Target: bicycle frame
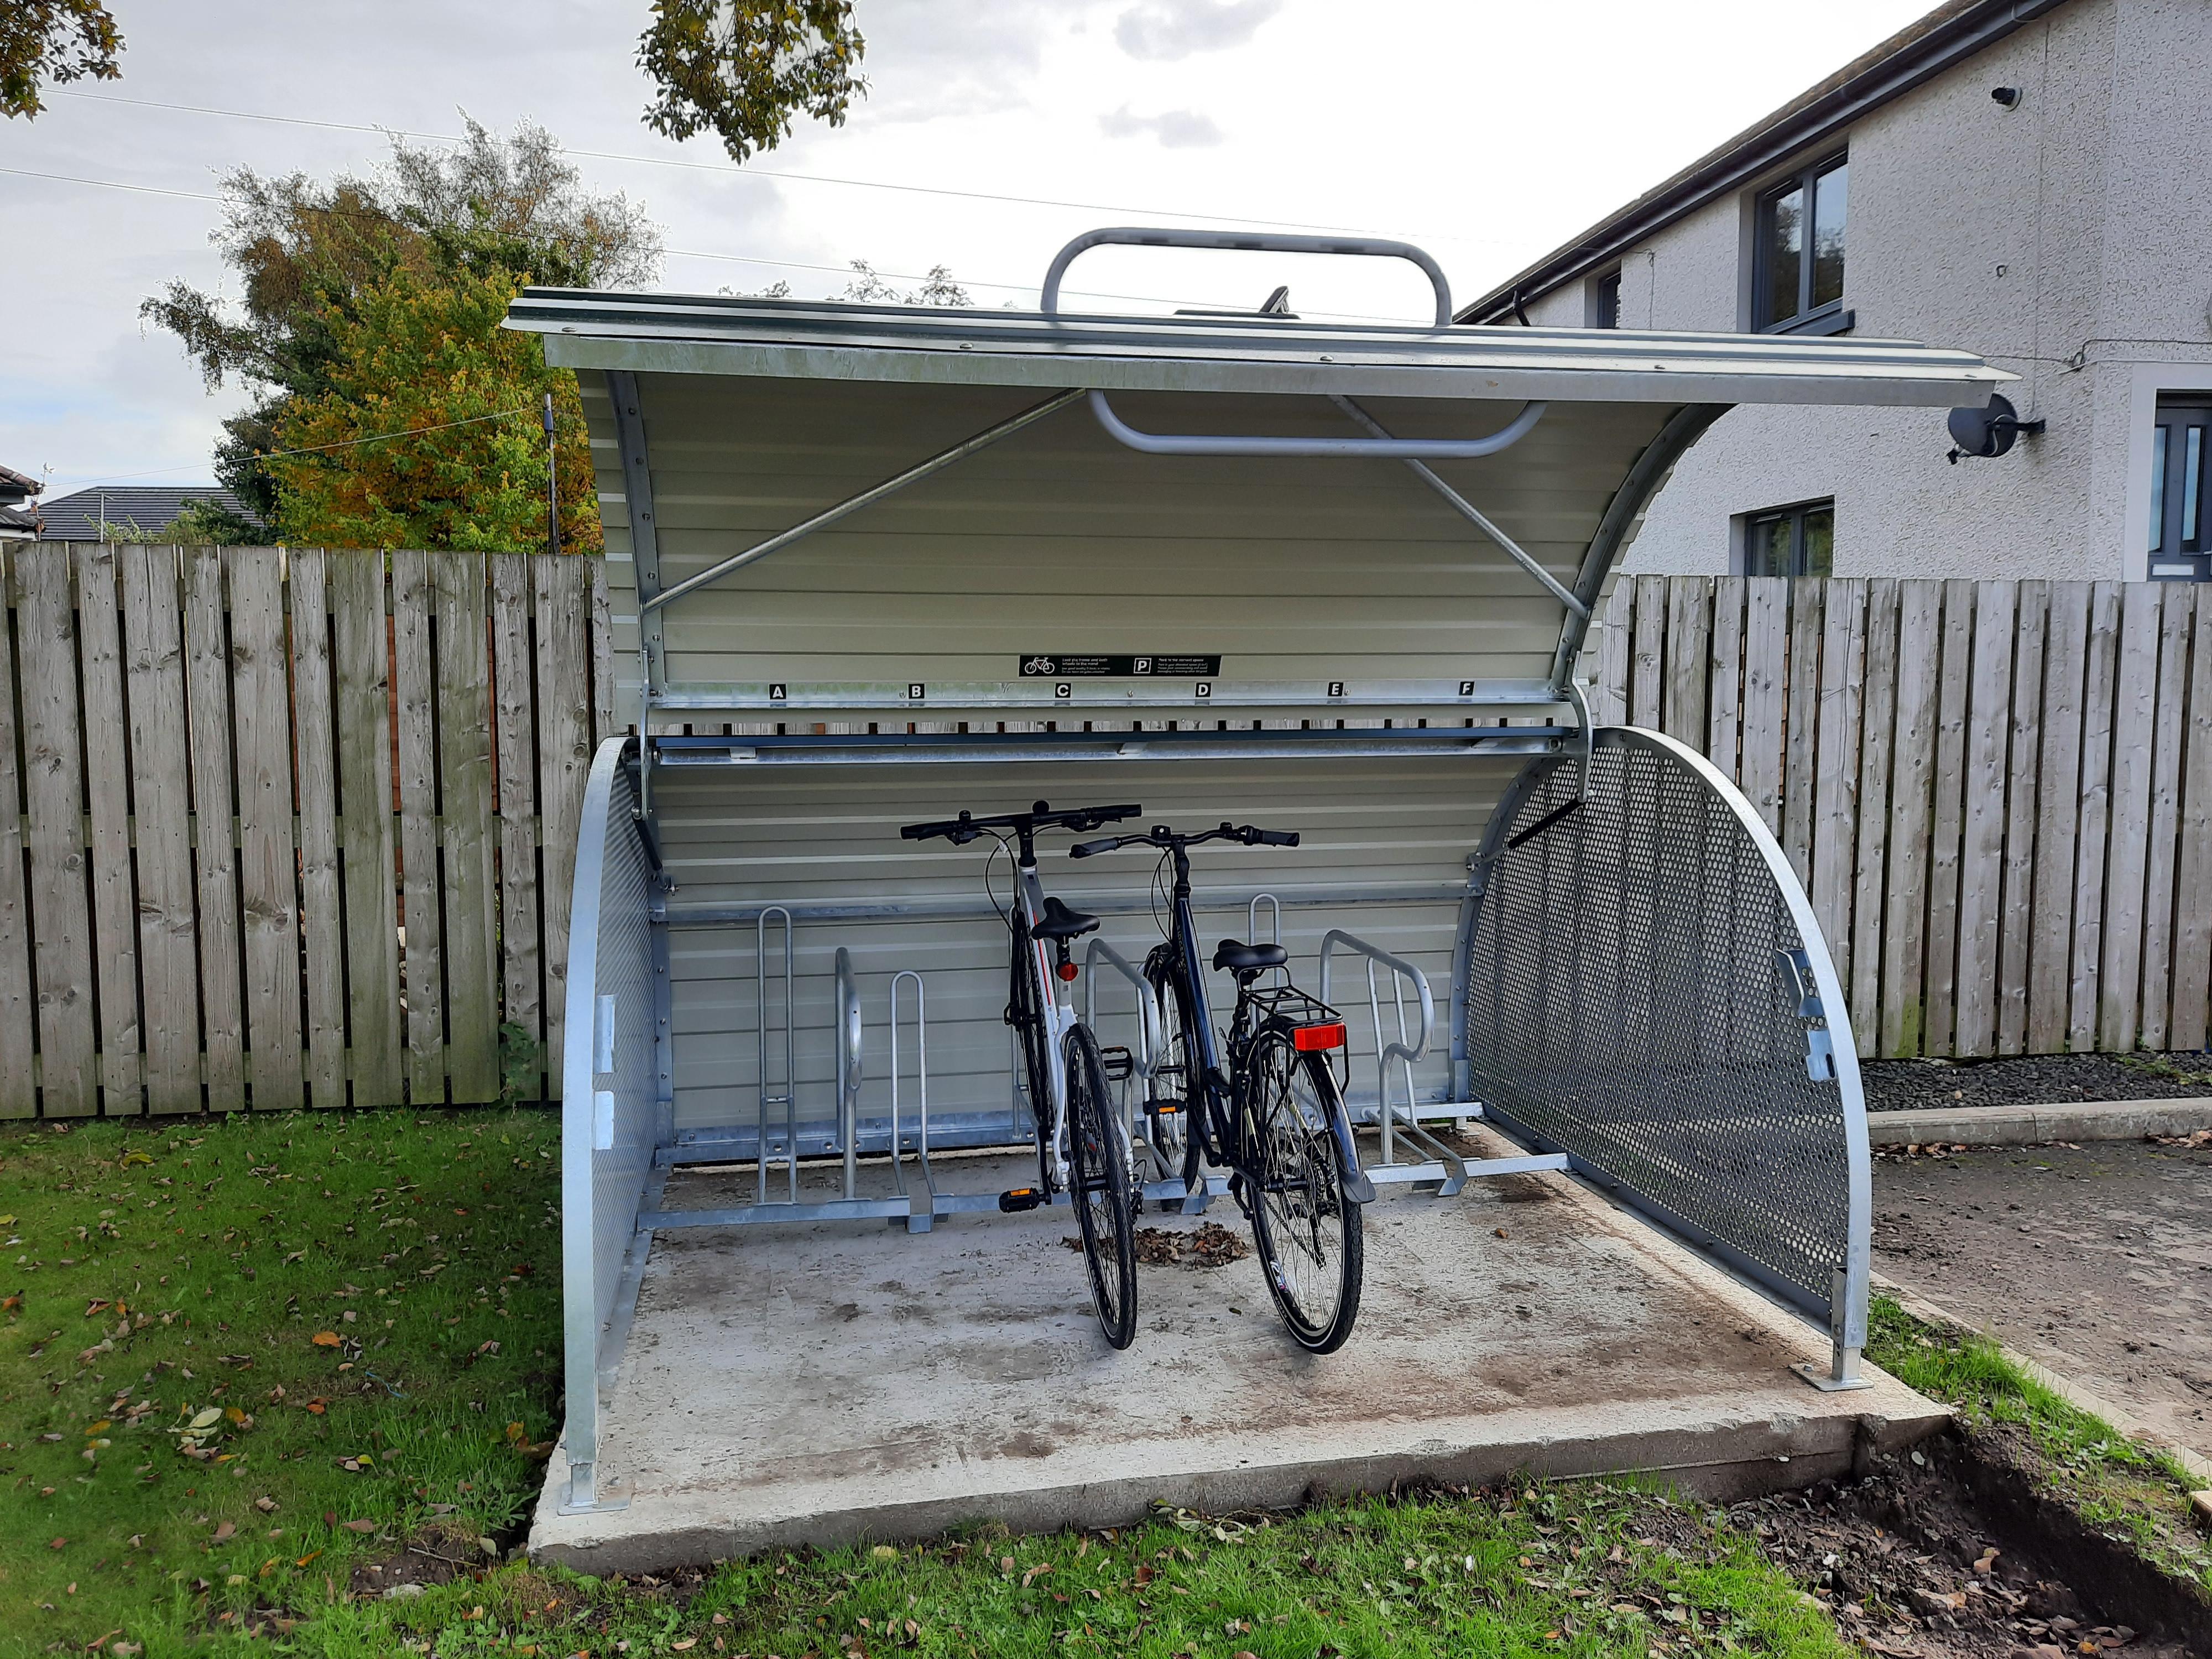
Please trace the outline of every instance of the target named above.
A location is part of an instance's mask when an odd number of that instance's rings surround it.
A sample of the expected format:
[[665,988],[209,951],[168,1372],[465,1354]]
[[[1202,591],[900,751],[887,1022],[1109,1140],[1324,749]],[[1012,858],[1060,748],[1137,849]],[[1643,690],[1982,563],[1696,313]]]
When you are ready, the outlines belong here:
[[1061,1004],[1050,942],[1035,938],[1032,929],[1043,915],[1045,896],[1036,857],[1033,837],[1025,831],[1019,835],[1016,868],[1018,898],[1010,915],[1012,951],[1019,981],[1027,985],[1029,1006],[1015,1005],[1019,1012],[1039,1021],[1038,1042],[1043,1077],[1036,1076],[1035,1055],[1024,1050],[1032,1115],[1042,1122],[1047,1112],[1039,1110],[1035,1093],[1041,1081],[1046,1091],[1052,1164],[1040,1170],[1050,1190],[1066,1190],[1070,1169],[1065,1153],[1066,1089],[1062,1041],[1076,1018],[1073,1006]]
[[[1251,1173],[1243,1138],[1248,1125],[1221,1060],[1219,1040],[1212,1021],[1198,943],[1187,852],[1179,846],[1168,849],[1175,866],[1172,942],[1176,957],[1168,989],[1179,999],[1183,1030],[1194,1051],[1190,1062],[1199,1076],[1185,1079],[1185,1097],[1191,1116],[1184,1151],[1184,1184],[1202,1209],[1206,1189],[1197,1170],[1201,1150],[1213,1164],[1249,1178]],[[1323,1112],[1357,1202],[1372,1194],[1359,1175],[1359,1164],[1350,1121],[1332,1072],[1328,1073],[1331,1087],[1321,1091]],[[1246,987],[1240,983],[1231,1037],[1247,1042],[1258,1033],[1245,1027],[1250,1005]],[[1326,1059],[1315,1055],[1306,1057],[1317,1069],[1327,1071]]]

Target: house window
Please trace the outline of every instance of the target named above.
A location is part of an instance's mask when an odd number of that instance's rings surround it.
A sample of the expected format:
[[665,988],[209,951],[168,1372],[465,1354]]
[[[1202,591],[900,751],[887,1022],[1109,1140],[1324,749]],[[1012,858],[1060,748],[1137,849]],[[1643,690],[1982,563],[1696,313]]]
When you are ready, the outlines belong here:
[[1851,326],[1851,314],[1842,308],[1848,198],[1848,159],[1837,155],[1810,167],[1759,195],[1756,203],[1753,270],[1753,325],[1762,331],[1817,334],[1839,333]]
[[1747,514],[1744,520],[1744,573],[1749,576],[1827,577],[1833,574],[1833,498]]
[[2207,478],[2208,449],[2212,449],[2212,394],[2160,398],[2158,404],[2151,459],[2148,574],[2153,579],[2212,580],[2212,508],[2208,508],[2207,495],[2212,494],[2212,479]]
[[1620,312],[1621,272],[1617,269],[1596,279],[1594,289],[1592,325],[1600,329],[1617,329],[1620,326]]

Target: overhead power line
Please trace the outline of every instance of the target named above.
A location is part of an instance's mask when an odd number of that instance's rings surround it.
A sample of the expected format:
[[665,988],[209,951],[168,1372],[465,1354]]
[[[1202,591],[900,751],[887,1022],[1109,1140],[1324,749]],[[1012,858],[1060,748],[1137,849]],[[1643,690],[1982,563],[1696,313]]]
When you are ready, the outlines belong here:
[[[1074,210],[1337,234],[1358,234],[1354,228],[1056,198],[1042,198],[1001,193],[823,175],[685,159],[576,149],[562,146],[563,153],[594,160],[834,186],[936,196],[1012,205]],[[460,137],[372,125],[339,122],[59,90],[52,95],[95,103],[108,104],[454,144],[467,142]]]
[[[133,192],[228,204],[234,198],[210,192],[194,191],[10,167],[0,167],[0,174]],[[668,256],[852,276],[854,268],[703,251],[668,248],[662,251]],[[1082,297],[1173,306],[1219,306],[1221,300],[1072,289],[1062,290]],[[1034,292],[1036,283],[1013,283],[963,277],[955,279],[962,285],[1013,293]],[[1308,314],[1346,320],[1372,321],[1395,320],[1361,313],[1340,313],[1315,311]],[[877,271],[875,275],[902,281],[930,282],[934,274]]]

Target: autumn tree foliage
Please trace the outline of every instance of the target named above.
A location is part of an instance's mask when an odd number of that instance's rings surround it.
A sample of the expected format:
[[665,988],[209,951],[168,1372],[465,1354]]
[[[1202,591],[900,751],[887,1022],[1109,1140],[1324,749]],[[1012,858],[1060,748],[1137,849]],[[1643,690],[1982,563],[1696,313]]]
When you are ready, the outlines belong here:
[[564,544],[574,550],[599,545],[596,504],[573,374],[545,368],[538,340],[501,329],[507,301],[526,283],[617,288],[651,281],[659,264],[659,230],[626,198],[589,193],[550,133],[527,122],[503,138],[470,121],[465,143],[451,150],[397,143],[388,164],[368,175],[266,177],[242,168],[225,180],[228,207],[212,239],[243,292],[239,303],[179,282],[143,304],[143,316],[176,334],[213,391],[235,376],[256,393],[252,405],[228,422],[215,459],[218,477],[290,542],[328,545],[530,549],[544,544],[542,395],[555,393]]

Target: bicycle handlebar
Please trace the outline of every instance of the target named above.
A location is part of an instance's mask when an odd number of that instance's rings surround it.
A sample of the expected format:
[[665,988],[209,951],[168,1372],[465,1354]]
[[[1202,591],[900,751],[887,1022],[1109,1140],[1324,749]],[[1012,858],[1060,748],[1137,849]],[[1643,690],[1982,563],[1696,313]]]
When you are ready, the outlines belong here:
[[1145,845],[1164,849],[1184,848],[1217,840],[1232,840],[1249,847],[1261,845],[1297,847],[1301,843],[1298,833],[1265,830],[1249,824],[1239,826],[1224,823],[1215,829],[1194,834],[1180,834],[1164,825],[1157,825],[1143,834],[1110,836],[1079,843],[1070,849],[1070,857],[1086,858],[1133,845]]
[[1091,831],[1104,824],[1139,815],[1143,809],[1138,804],[1103,805],[1054,811],[1045,801],[1036,801],[1029,812],[1006,814],[978,818],[963,810],[956,819],[904,825],[900,831],[902,838],[918,841],[942,836],[963,846],[988,830],[1003,828],[1025,832],[1057,826],[1078,832]]

